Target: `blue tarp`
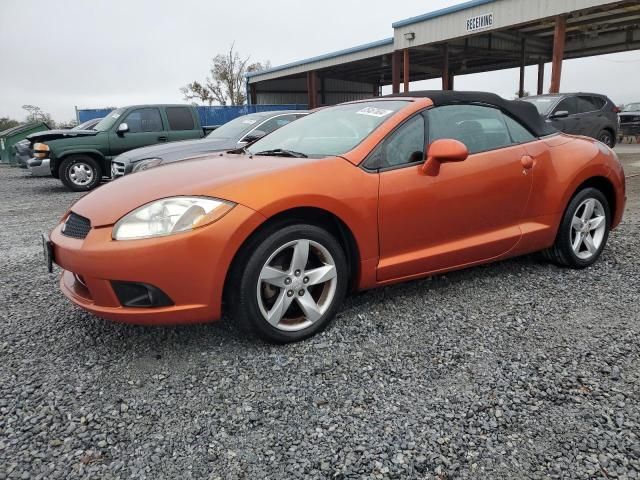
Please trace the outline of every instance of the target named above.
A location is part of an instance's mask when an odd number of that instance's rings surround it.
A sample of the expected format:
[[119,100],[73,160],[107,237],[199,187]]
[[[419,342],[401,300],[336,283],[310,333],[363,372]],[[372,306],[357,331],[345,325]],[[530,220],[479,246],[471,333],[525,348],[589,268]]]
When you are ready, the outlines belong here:
[[[280,110],[303,110],[307,109],[307,105],[295,104],[287,104],[285,105],[253,105],[231,106],[200,106],[196,107],[200,117],[201,124],[204,126],[214,126],[221,125],[240,116],[252,113]],[[78,110],[78,119],[80,123],[96,118],[104,117],[110,113],[113,109],[106,109],[86,109]]]
[[83,123],[89,120],[105,117],[107,115],[114,109],[112,108],[104,108],[100,109],[88,109],[78,110],[78,122]]

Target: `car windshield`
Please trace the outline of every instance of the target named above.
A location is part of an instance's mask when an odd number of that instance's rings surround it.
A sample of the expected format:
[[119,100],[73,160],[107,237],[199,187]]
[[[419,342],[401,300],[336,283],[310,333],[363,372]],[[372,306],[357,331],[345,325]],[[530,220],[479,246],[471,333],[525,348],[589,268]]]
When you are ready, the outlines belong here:
[[107,131],[112,127],[125,111],[125,108],[121,108],[113,111],[106,116],[99,122],[93,127],[93,130],[100,131]]
[[320,157],[341,155],[353,149],[385,121],[398,111],[407,105],[410,101],[381,100],[339,105],[321,110],[286,125],[253,144],[247,149],[250,154],[259,154],[263,152],[294,152],[297,156]]
[[224,124],[210,133],[206,138],[213,139],[239,139],[258,125],[262,121],[267,118],[263,115],[252,114],[239,117]]
[[538,97],[533,97],[523,98],[523,100],[533,104],[541,115],[546,115],[551,109],[555,104],[557,100],[557,97],[549,97],[542,96]]
[[624,107],[622,111],[625,112],[635,112],[640,111],[640,103],[630,103]]

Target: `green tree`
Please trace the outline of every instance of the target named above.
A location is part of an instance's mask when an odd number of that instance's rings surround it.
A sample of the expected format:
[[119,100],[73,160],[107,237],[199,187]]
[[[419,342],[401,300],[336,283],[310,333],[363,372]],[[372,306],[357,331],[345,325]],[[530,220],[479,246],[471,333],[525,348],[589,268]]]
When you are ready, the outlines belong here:
[[227,54],[218,54],[213,58],[209,76],[202,82],[195,81],[179,89],[186,100],[211,105],[215,103],[222,105],[243,105],[246,101],[244,74],[270,68],[270,62],[249,64],[250,57],[242,58],[238,52],[234,51],[234,43]]
[[8,117],[0,117],[0,131],[3,131],[14,127],[19,125],[20,123],[19,121],[12,119]]

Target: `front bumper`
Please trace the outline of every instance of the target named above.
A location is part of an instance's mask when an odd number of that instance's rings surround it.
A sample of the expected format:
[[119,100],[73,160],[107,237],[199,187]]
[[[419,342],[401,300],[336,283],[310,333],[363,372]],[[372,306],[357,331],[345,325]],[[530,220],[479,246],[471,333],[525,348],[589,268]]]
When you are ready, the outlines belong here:
[[[92,228],[85,239],[70,238],[61,234],[61,225],[55,228],[51,234],[54,262],[64,269],[60,282],[60,289],[73,303],[98,316],[114,321],[144,325],[170,325],[205,322],[217,320],[221,317],[223,289],[228,270],[235,254],[245,240],[264,219],[259,213],[238,204],[233,210],[213,224],[186,233],[150,239],[126,241],[115,241],[111,238],[112,226]],[[122,307],[112,287],[112,281],[139,282],[155,286],[167,294],[175,305],[150,308]]]
[[43,159],[35,158],[31,158],[27,163],[27,167],[32,176],[38,177],[51,176],[50,163],[50,159],[47,158]]

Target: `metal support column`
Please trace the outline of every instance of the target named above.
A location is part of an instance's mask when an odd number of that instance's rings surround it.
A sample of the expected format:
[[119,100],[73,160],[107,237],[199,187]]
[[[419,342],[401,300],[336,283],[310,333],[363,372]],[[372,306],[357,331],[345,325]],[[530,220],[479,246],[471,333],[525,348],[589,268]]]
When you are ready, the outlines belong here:
[[403,72],[404,92],[409,92],[410,72],[410,56],[409,49],[405,48],[403,52]]
[[521,42],[520,63],[520,71],[518,97],[522,99],[525,95],[525,78],[526,56],[526,40],[522,38]]
[[392,93],[395,94],[400,93],[400,76],[401,72],[400,67],[400,51],[394,51],[392,54]]
[[545,65],[544,61],[540,61],[538,65],[538,71],[537,88],[537,92],[538,96],[543,94],[544,80],[544,75]]
[[315,70],[307,72],[307,81],[308,103],[308,108],[313,109],[317,108],[317,74]]
[[561,82],[561,73],[565,47],[566,37],[566,16],[558,16],[556,19],[554,35],[552,67],[551,82],[550,93],[559,93]]
[[442,90],[451,90],[452,88],[451,81],[451,77],[449,63],[449,49],[448,44],[444,44],[442,51],[443,55],[442,78]]

